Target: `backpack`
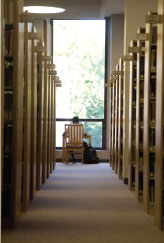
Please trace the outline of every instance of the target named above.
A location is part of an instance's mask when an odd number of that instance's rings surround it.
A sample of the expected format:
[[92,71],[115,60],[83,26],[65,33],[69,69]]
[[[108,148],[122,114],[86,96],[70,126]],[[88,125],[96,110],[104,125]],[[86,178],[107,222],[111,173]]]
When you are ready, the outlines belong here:
[[85,149],[84,152],[84,163],[87,164],[95,164],[99,163],[99,158],[97,156],[96,150],[90,145],[89,145],[85,142],[83,142],[83,145]]

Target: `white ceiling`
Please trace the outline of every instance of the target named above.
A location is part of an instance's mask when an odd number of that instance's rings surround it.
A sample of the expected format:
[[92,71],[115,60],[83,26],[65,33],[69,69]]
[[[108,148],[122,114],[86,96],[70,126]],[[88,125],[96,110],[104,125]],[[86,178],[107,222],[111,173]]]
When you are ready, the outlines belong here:
[[67,19],[97,19],[106,17],[111,15],[112,14],[119,14],[124,12],[124,0],[24,0],[24,6],[33,5],[53,6],[58,7],[65,8],[66,10],[65,12],[56,14],[50,14],[42,15],[40,14],[37,16],[46,18]]

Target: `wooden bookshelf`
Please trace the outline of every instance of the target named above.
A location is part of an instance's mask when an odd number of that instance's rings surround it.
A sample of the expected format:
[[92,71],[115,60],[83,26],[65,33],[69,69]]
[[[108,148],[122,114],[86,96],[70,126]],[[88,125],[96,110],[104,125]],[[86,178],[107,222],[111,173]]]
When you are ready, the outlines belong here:
[[118,172],[118,115],[119,99],[119,82],[118,75],[117,73],[119,69],[119,65],[116,65],[115,74],[114,72],[115,78],[115,125],[114,123],[115,127],[115,139],[114,143],[115,159],[114,164],[115,164],[114,168],[115,170],[116,175]]
[[1,137],[2,141],[1,146],[2,151],[1,155],[2,165],[1,163],[2,175],[2,227],[13,228],[19,220],[21,215],[21,211],[27,211],[30,203],[36,193],[55,167],[55,151],[56,147],[55,140],[55,92],[57,77],[53,78],[49,71],[54,71],[54,66],[48,68],[48,64],[52,64],[52,57],[48,56],[44,45],[31,22],[33,21],[32,16],[27,13],[23,13],[23,0],[2,0],[2,7],[1,32],[2,36],[1,55],[2,73],[1,86],[2,90],[1,97],[1,117],[2,121],[1,132]]
[[23,88],[24,60],[24,24],[19,22],[19,17],[23,10],[23,1],[13,0],[5,1],[3,7],[4,5],[5,30],[4,41],[5,45],[4,56],[4,64],[5,69],[4,76],[4,122],[3,153],[3,164],[2,209],[2,227],[9,227],[13,228],[19,219],[21,215],[21,195],[22,173],[22,152],[23,130]]
[[25,62],[24,69],[24,109],[23,130],[23,154],[22,159],[23,157],[22,166],[22,209],[23,211],[27,211],[30,201],[30,178],[31,152],[31,85],[32,87],[31,80],[31,40],[29,40],[29,34],[32,30],[32,24],[30,23],[25,23],[24,26],[24,51],[25,49],[24,56],[24,64]]
[[136,136],[135,163],[135,195],[138,200],[142,200],[143,192],[143,126],[144,106],[144,77],[145,57],[145,40],[147,39],[147,35],[145,32],[145,28],[139,28],[137,34],[137,46],[140,50],[137,54],[137,77],[136,88]]
[[[143,169],[143,196],[144,210],[147,212],[152,212],[154,208],[155,194],[155,180],[154,176],[155,156],[155,131],[156,123],[155,125],[156,102],[156,60],[157,38],[157,26],[156,21],[152,21],[152,19],[156,18],[157,14],[150,11],[147,16],[146,32],[150,38],[145,42],[145,70],[144,93],[144,129],[143,152],[143,162],[144,160]],[[149,16],[149,21],[148,19]]]
[[[47,140],[48,138],[47,144],[48,142],[47,160],[47,178],[49,177],[50,173],[51,158],[51,115],[52,117],[51,112],[51,94],[52,96],[51,91],[51,80],[50,69],[48,66],[48,73],[49,71],[48,80],[48,118],[47,116],[48,120],[48,136]],[[51,62],[50,60],[49,65]]]
[[123,106],[124,92],[124,88],[123,81],[124,83],[123,74],[123,62],[121,58],[119,60],[119,74],[118,72],[119,78],[119,96],[118,113],[118,175],[119,179],[122,179],[123,173]]
[[47,67],[49,56],[47,56],[47,52],[45,52],[45,54],[42,58],[44,65],[44,89],[43,106],[44,104],[43,113],[43,131],[44,137],[43,142],[42,146],[43,144],[42,150],[43,148],[43,152],[42,169],[42,183],[44,184],[46,180],[47,176],[47,166],[48,160],[47,162],[48,144],[48,94],[49,96],[48,89],[48,69]]
[[49,143],[49,162],[48,169],[49,173],[52,173],[53,169],[53,145],[55,133],[54,128],[54,108],[55,110],[54,101],[54,97],[55,99],[54,92],[54,77],[53,72],[57,72],[54,70],[55,66],[52,62],[51,62],[49,66],[49,74],[50,72],[49,79],[49,111]]
[[29,33],[29,39],[30,37],[32,43],[31,44],[31,84],[32,82],[31,91],[31,139],[31,155],[30,174],[30,197],[31,201],[33,199],[35,194],[36,194],[36,172],[37,152],[37,54],[35,51],[35,47],[40,39],[33,25],[32,30],[32,31],[33,32]]
[[110,133],[109,148],[110,149],[109,153],[110,161],[109,163],[112,168],[113,155],[113,151],[112,140],[112,127],[113,129],[112,124],[112,120],[113,104],[113,88],[111,84],[109,85],[110,84],[106,84],[106,87],[109,87],[109,96],[110,102],[109,100],[110,109],[109,122],[110,126],[109,124]]
[[129,78],[130,83],[129,88],[129,121],[129,156],[128,175],[128,186],[130,190],[134,190],[135,186],[135,164],[136,160],[135,156],[136,142],[136,87],[137,67],[137,52],[138,48],[136,48],[137,46],[137,42],[136,40],[132,40],[130,44],[129,51],[131,57],[132,55],[132,59],[130,62],[130,80]]
[[[163,74],[164,66],[164,20],[161,20],[159,24],[158,23],[157,38],[157,71],[156,98],[157,96],[156,105],[156,141],[155,139],[156,144],[155,165],[155,208],[154,212],[155,216],[155,224],[161,231],[164,227],[164,152],[163,154],[164,148],[164,72]],[[158,0],[158,15],[164,15],[164,1],[162,0]]]
[[56,148],[55,143],[55,138],[56,134],[55,127],[55,106],[56,108],[55,103],[55,85],[54,80],[52,75],[50,76],[51,84],[51,114],[52,118],[51,127],[51,157],[50,170],[51,174],[52,172],[55,167],[55,152]]
[[[137,34],[137,40],[130,43],[129,51],[130,55],[124,56],[119,60],[119,68],[120,74],[117,70],[113,71],[110,82],[107,83],[106,87],[110,87],[111,91],[111,123],[110,152],[111,168],[118,172],[119,178],[122,178],[123,169],[124,165],[124,156],[123,152],[124,142],[124,118],[125,113],[124,106],[124,75],[126,71],[124,68],[124,61],[130,61],[129,116],[129,162],[128,185],[130,190],[135,190],[135,195],[138,200],[143,200],[144,210],[148,213],[154,213],[155,224],[161,231],[164,227],[164,141],[164,72],[164,22],[163,18],[164,12],[164,0],[158,0],[158,14],[150,11],[146,17],[146,28],[139,28]],[[119,82],[116,78],[117,74],[119,77]],[[116,138],[118,135],[118,141]],[[116,145],[118,142],[118,148]]]
[[[5,20],[4,15],[5,17],[4,4],[4,0],[2,0],[1,3],[1,24],[0,28],[1,38],[1,182],[4,182],[3,181],[3,146],[4,138],[3,140],[4,132],[4,74],[6,69],[5,68],[4,51],[5,53],[4,46],[4,41],[5,43],[4,36],[4,30]],[[2,199],[3,184],[4,183],[1,183],[1,197]]]
[[116,101],[115,103],[116,91],[116,87],[115,82],[113,79],[116,77],[112,76],[111,78],[113,78],[112,80],[113,84],[112,82],[112,141],[111,145],[112,153],[112,168],[114,171],[115,167],[115,107]]
[[39,190],[42,184],[42,168],[43,154],[42,150],[43,146],[43,109],[44,103],[43,105],[44,99],[44,69],[43,60],[42,58],[43,54],[46,50],[42,42],[43,41],[40,41],[35,48],[35,50],[37,53],[37,96],[37,155],[36,174],[36,189]]
[[55,81],[53,78],[52,82],[53,92],[53,103],[52,107],[53,111],[53,146],[52,144],[53,152],[53,169],[55,169],[56,163],[56,88]]

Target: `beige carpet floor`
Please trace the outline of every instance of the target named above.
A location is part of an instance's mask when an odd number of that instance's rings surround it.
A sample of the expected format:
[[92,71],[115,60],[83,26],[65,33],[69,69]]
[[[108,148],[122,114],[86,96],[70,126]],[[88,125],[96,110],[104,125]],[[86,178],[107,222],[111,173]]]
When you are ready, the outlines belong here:
[[28,212],[22,214],[21,220],[15,230],[9,231],[8,230],[2,231],[2,243],[164,243],[164,232],[159,231],[154,224],[152,216],[146,214],[143,210],[142,204],[135,200],[134,193],[129,191],[127,187],[122,181],[118,179],[107,163],[103,163],[96,165],[89,165],[73,164],[65,165],[57,162],[56,169],[47,181],[37,193],[35,199],[32,201]]

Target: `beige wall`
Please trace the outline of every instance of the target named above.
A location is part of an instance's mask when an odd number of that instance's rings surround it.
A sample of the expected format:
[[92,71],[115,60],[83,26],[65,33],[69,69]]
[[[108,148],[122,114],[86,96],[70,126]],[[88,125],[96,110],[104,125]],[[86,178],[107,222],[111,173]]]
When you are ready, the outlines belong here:
[[124,15],[122,14],[115,14],[111,16],[110,21],[111,30],[110,33],[111,40],[110,44],[111,48],[110,49],[111,61],[110,66],[111,64],[111,70],[115,69],[115,68],[118,63],[119,59],[123,54],[123,48],[124,42],[123,44],[124,36]]
[[[138,28],[143,26],[144,28],[145,24],[145,17],[148,11],[149,10],[156,11],[157,9],[157,0],[125,0],[125,12],[124,33],[124,55],[128,54],[127,50],[131,40],[136,38],[136,33]],[[125,61],[125,70],[126,68],[125,77],[125,84],[124,89],[125,87],[125,91],[124,102],[125,100],[124,107],[124,112],[125,110],[124,117],[124,161],[123,176],[124,178],[128,178],[128,160],[129,160],[128,156],[129,152],[128,153],[129,137],[129,63]]]
[[[111,73],[114,68],[115,70],[115,68],[118,63],[119,59],[123,54],[123,48],[124,28],[124,15],[122,14],[113,14],[109,19],[109,25],[108,34],[107,32],[109,42],[108,43],[107,71],[107,79],[109,82],[111,74]],[[110,135],[111,128],[110,130],[111,118],[111,112],[110,108],[111,108],[110,100],[110,96],[111,92],[110,88],[107,88],[107,132],[106,147],[107,151],[109,149],[110,151],[110,139],[111,133]],[[109,159],[109,155],[108,153],[108,157]]]
[[125,0],[103,0],[101,1],[100,14],[100,18],[108,17],[114,14],[123,14],[124,12],[124,4]]

